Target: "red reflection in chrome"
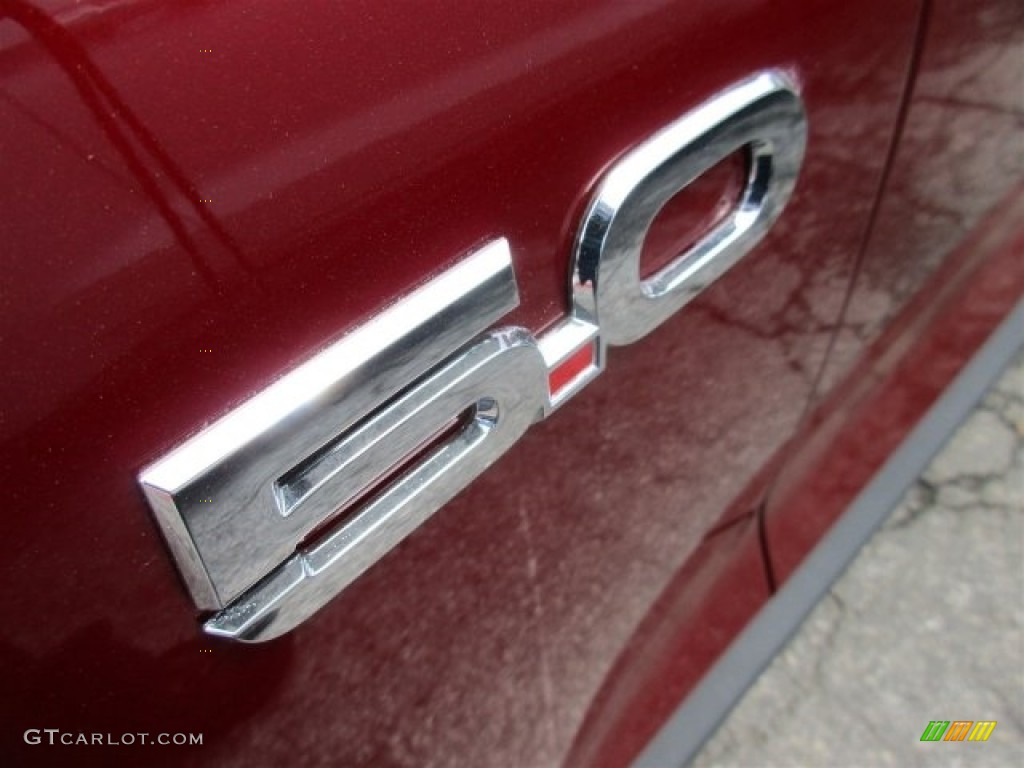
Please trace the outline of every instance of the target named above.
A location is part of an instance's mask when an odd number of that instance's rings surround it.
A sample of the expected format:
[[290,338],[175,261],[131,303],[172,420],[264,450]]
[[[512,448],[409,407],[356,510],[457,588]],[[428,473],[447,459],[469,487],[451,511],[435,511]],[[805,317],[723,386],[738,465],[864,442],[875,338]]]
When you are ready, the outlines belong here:
[[559,392],[594,363],[594,344],[589,344],[574,353],[554,369],[549,375],[549,391],[552,396]]

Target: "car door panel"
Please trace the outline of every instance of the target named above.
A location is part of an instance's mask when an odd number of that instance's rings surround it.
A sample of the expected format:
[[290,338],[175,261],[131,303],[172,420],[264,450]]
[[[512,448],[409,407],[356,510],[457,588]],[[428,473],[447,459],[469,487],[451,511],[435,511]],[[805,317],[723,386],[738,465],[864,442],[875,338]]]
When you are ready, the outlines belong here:
[[1024,10],[1018,2],[937,0],[930,5],[916,78],[899,144],[890,168],[871,237],[862,256],[836,341],[815,397],[817,413],[802,432],[803,448],[783,474],[768,506],[767,526],[776,574],[783,581],[851,501],[852,495],[886,458],[1024,291],[1024,263],[1019,246],[1024,157]]
[[[210,3],[4,3],[0,153],[8,167],[0,231],[8,256],[4,286],[1,463],[8,478],[0,596],[13,621],[4,631],[5,718],[20,731],[45,721],[86,732],[202,731],[204,745],[165,758],[225,765],[284,761],[338,765],[535,765],[565,761],[577,739],[597,744],[635,701],[626,681],[643,658],[636,631],[663,616],[661,633],[703,644],[695,658],[712,659],[739,621],[769,595],[751,517],[811,397],[867,226],[906,86],[919,12],[918,2],[785,2],[483,4],[355,3],[312,5]],[[520,305],[503,320],[539,335],[569,313],[571,257],[580,221],[598,183],[614,162],[678,117],[751,74],[778,69],[797,84],[810,130],[803,165],[787,209],[757,248],[691,304],[637,343],[611,349],[604,372],[307,623],[273,643],[251,648],[207,638],[135,481],[143,468],[491,239],[507,238],[519,287]],[[680,210],[683,222],[705,221],[734,204],[737,175],[726,168]],[[734,613],[715,614],[714,602],[744,582],[749,590]],[[689,667],[668,698],[684,695],[696,672]],[[645,711],[643,735],[672,702]],[[658,610],[667,593],[694,609]],[[138,753],[102,753],[102,759],[133,761]],[[699,236],[701,225],[684,224],[682,239]],[[637,734],[618,757],[643,746]]]

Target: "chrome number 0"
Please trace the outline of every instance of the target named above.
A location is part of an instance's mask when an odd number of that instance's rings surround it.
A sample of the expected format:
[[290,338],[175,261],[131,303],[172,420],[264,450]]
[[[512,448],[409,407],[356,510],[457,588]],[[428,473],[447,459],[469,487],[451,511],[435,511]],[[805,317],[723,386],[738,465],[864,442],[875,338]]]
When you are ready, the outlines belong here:
[[[599,185],[581,225],[571,269],[570,315],[538,339],[521,327],[488,330],[520,302],[510,250],[504,238],[489,243],[306,362],[144,470],[139,481],[198,607],[217,612],[204,624],[208,633],[250,642],[268,640],[293,629],[344,589],[510,448],[533,422],[558,408],[605,367],[606,345],[628,344],[656,328],[748,252],[778,216],[792,191],[804,152],[807,127],[800,98],[785,76],[769,71],[738,84],[679,119],[620,159]],[[639,259],[644,237],[659,209],[676,193],[731,152],[745,148],[750,166],[746,186],[736,209],[716,229],[649,279],[640,279]],[[302,542],[327,525],[326,533],[308,546]],[[345,506],[355,506],[356,513],[332,520]]]
[[[790,197],[803,157],[806,140],[806,123],[800,99],[781,74],[767,73],[730,88],[705,105],[675,121],[621,159],[604,178],[585,215],[578,239],[574,268],[574,300],[581,309],[598,314],[602,336],[609,345],[630,344],[652,331],[731,267],[761,239]],[[644,238],[659,210],[677,193],[710,168],[740,148],[746,148],[749,173],[738,204],[720,225],[650,278],[640,280],[640,257]],[[592,293],[584,288],[589,283],[594,287]]]

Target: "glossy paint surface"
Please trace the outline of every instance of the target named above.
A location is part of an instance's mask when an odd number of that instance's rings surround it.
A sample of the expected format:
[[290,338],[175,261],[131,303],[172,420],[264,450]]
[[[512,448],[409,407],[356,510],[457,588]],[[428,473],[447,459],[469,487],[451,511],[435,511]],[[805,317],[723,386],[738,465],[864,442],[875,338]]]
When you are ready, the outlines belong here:
[[[6,273],[0,289],[0,467],[7,482],[0,535],[2,632],[4,755],[45,764],[54,752],[19,743],[25,727],[56,727],[83,732],[202,731],[203,747],[74,754],[83,761],[379,765],[534,765],[597,760],[594,749],[631,705],[632,666],[681,638],[692,662],[667,697],[680,697],[767,593],[749,518],[811,395],[868,222],[906,83],[918,12],[917,2],[548,3],[500,4],[343,3],[331,5],[139,2],[29,3],[0,1],[0,233]],[[789,208],[754,254],[644,342],[610,352],[609,369],[304,628],[266,647],[245,648],[206,639],[134,481],[139,469],[482,242],[503,235],[510,241],[523,303],[509,319],[537,333],[567,313],[567,277],[576,225],[595,183],[611,163],[650,134],[731,83],[770,66],[785,69],[800,86],[810,125],[807,156]],[[718,203],[680,214],[713,222]],[[723,174],[720,200],[735,189]]]
[[931,4],[916,82],[870,240],[857,266],[857,276],[816,396],[817,410],[802,430],[800,451],[782,475],[768,507],[768,537],[777,578],[783,581],[924,412],[1024,290],[1024,244],[1015,237],[1024,224],[1024,26],[1024,6],[1014,0],[982,2],[939,0]]
[[956,250],[876,342],[868,347],[852,372],[816,409],[799,436],[800,447],[780,475],[766,506],[767,536],[776,583],[782,584],[890,455],[985,340],[1024,295],[1024,187],[1019,187],[985,220],[979,230]]

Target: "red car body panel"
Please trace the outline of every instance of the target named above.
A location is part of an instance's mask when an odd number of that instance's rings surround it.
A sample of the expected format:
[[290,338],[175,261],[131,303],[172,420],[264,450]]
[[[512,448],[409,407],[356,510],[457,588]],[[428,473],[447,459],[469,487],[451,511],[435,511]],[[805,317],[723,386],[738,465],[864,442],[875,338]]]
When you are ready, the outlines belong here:
[[[994,214],[936,275],[883,335],[871,345],[851,376],[812,411],[790,447],[766,471],[774,478],[761,514],[767,519],[764,538],[770,549],[766,586],[770,594],[785,585],[796,567],[836,521],[959,371],[1024,294],[1024,237],[1020,227],[1024,197],[1019,194]],[[756,523],[750,520],[713,532],[697,554],[674,577],[632,637],[626,652],[606,681],[581,730],[569,765],[625,765],[638,753],[762,605],[761,591],[753,585],[761,553]]]
[[[955,0],[933,4],[905,124],[877,215],[817,397],[821,401],[813,418],[804,426],[801,453],[786,470],[768,508],[768,534],[776,577],[781,584],[835,519],[1024,292],[1024,251],[1019,235],[1024,217],[1024,87],[1024,7],[1012,0],[983,3]],[[844,443],[834,442],[839,425],[855,425]]]
[[[24,729],[53,727],[84,733],[202,732],[202,747],[75,750],[74,760],[113,763],[400,765],[609,765],[626,763],[770,594],[755,512],[794,447],[858,265],[863,277],[903,232],[885,235],[885,212],[900,210],[890,191],[874,209],[902,114],[912,124],[923,90],[904,113],[922,15],[917,0],[735,2],[445,4],[42,3],[0,1],[0,237],[6,259],[0,298],[0,458],[8,504],[0,523],[0,604],[10,620],[0,635],[5,729],[0,754],[46,764],[56,749],[24,745]],[[510,241],[523,303],[508,319],[537,333],[568,313],[568,265],[578,222],[595,183],[616,159],[667,123],[732,83],[765,68],[782,68],[800,85],[811,132],[795,194],[772,232],[748,258],[649,338],[611,352],[607,371],[309,622],[280,640],[251,648],[207,639],[135,481],[140,469],[488,238]],[[699,234],[734,196],[736,175],[725,166],[688,192],[655,242],[667,248]],[[815,541],[811,534],[787,549],[787,502],[769,513],[772,562],[781,575]],[[891,169],[890,184],[922,173],[912,144]],[[655,695],[643,693],[671,651],[677,662]],[[851,375],[860,347],[834,362],[835,379]],[[967,45],[951,23],[941,27],[944,46]],[[962,224],[966,233],[1009,182]],[[775,490],[800,485],[797,468]],[[864,298],[863,279],[853,288],[851,308]],[[873,220],[878,233],[859,259]],[[985,159],[964,157],[965,173]],[[902,308],[895,302],[876,332]]]

